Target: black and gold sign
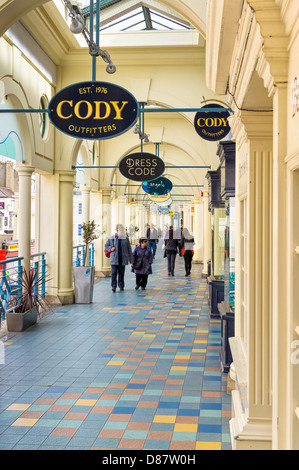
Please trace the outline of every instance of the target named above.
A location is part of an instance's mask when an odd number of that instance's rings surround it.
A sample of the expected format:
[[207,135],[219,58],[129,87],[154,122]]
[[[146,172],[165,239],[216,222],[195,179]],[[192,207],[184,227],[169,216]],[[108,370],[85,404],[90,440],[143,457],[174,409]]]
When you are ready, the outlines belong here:
[[163,160],[157,156],[153,154],[142,152],[128,155],[122,159],[119,165],[119,170],[123,176],[131,180],[141,182],[145,182],[149,181],[154,180],[160,176],[164,172],[165,166]]
[[123,88],[111,83],[93,81],[77,83],[60,90],[50,101],[48,111],[49,117],[54,126],[63,132],[71,136],[82,139],[101,140],[112,138],[125,132],[133,126],[136,122],[138,117],[139,111],[138,103],[132,94]]
[[223,139],[230,131],[230,127],[228,122],[228,118],[230,115],[229,111],[219,111],[219,107],[221,110],[224,107],[217,104],[207,104],[200,109],[204,110],[206,108],[215,108],[215,111],[198,112],[195,117],[194,124],[195,129],[198,134],[204,139],[210,141],[217,141]]

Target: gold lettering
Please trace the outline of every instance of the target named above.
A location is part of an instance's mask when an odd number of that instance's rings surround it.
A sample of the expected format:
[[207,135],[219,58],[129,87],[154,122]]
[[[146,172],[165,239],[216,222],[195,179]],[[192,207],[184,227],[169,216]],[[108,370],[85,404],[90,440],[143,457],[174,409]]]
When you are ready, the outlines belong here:
[[127,101],[123,102],[121,103],[123,103],[121,108],[119,108],[119,102],[117,101],[111,101],[111,103],[115,110],[116,114],[115,120],[122,120],[121,114],[124,108],[128,103]]
[[68,103],[72,108],[73,106],[73,101],[69,101],[65,100],[58,103],[56,111],[57,111],[57,115],[62,119],[68,119],[72,117],[73,115],[74,114],[70,114],[69,116],[64,116],[62,113],[62,108],[63,104]]
[[[92,115],[93,109],[93,108],[90,102],[86,101],[80,101],[75,105],[74,110],[75,114],[78,118],[83,119],[87,119]],[[87,105],[87,113],[85,117],[80,115],[80,107],[82,103],[86,103]]]
[[[99,119],[99,120],[108,118],[110,116],[111,112],[111,109],[110,104],[104,101],[95,101],[95,114],[94,119]],[[103,116],[102,117],[100,112],[101,110],[101,104],[104,104],[106,108],[106,114]]]

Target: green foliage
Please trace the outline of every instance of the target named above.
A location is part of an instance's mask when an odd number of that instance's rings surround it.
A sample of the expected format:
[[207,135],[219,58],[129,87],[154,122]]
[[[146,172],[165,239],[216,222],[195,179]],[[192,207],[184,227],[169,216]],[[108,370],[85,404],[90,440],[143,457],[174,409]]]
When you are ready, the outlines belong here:
[[18,286],[22,289],[22,293],[16,296],[14,300],[15,304],[15,312],[23,313],[33,308],[37,308],[38,312],[47,310],[51,307],[46,300],[42,296],[39,291],[43,283],[46,283],[49,279],[48,273],[40,274],[32,268],[27,272],[24,268],[22,276],[17,282]]
[[88,254],[89,244],[93,242],[95,239],[99,238],[102,233],[105,233],[100,231],[94,220],[86,222],[85,221],[82,225],[82,235],[83,241],[85,245],[85,250],[84,261],[83,265],[85,266],[88,258],[87,255]]

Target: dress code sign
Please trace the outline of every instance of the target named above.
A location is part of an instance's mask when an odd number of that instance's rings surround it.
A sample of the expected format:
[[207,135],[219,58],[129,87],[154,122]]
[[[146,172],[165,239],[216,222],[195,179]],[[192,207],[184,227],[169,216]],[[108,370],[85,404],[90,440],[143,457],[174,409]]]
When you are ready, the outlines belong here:
[[93,81],[77,83],[60,90],[50,101],[48,110],[49,118],[54,125],[63,132],[69,135],[77,138],[95,140],[102,140],[112,138],[125,132],[129,129],[136,123],[139,112],[139,107],[137,102],[133,95],[123,88],[110,83]]
[[119,170],[123,176],[131,180],[141,182],[145,182],[149,181],[154,180],[160,176],[164,172],[165,166],[163,160],[157,156],[153,154],[141,152],[139,153],[131,154],[127,156],[122,159],[119,165]]

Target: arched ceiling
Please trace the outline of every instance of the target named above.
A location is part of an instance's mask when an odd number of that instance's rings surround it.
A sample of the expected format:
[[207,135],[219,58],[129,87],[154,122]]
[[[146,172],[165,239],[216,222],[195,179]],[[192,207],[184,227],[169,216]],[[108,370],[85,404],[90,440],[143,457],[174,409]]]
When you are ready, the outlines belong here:
[[[205,37],[206,23],[206,9],[205,0],[158,0],[162,7],[167,7],[175,11],[183,18],[197,29],[203,37]],[[51,0],[0,0],[0,36],[12,25],[31,11],[47,3],[51,3]],[[57,4],[61,0],[52,0]],[[135,3],[140,5],[140,1],[136,0]],[[146,4],[147,2],[142,2]]]

